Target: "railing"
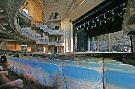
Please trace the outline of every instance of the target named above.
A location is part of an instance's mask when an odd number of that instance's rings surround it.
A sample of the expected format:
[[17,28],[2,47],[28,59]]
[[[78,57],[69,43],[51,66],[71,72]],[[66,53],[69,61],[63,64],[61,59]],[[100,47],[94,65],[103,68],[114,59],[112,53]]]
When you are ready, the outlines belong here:
[[31,27],[25,27],[21,29],[20,33],[25,36],[33,40],[39,40],[41,37],[41,35],[36,33],[32,31]]
[[48,30],[49,35],[61,35],[62,37],[63,33],[63,32],[58,30]]
[[51,35],[63,35],[63,32],[59,30],[54,29],[53,27],[48,27],[47,25],[39,24],[41,23],[37,24],[36,23],[36,27],[40,27],[41,30],[42,28],[44,32],[48,32],[50,36]]
[[36,44],[48,44],[48,39],[40,38],[40,39],[36,41]]
[[53,42],[49,42],[48,45],[52,45],[59,46],[64,46],[64,42],[60,41],[51,41]]
[[32,20],[32,16],[30,16],[23,11],[21,13],[22,15],[30,20]]

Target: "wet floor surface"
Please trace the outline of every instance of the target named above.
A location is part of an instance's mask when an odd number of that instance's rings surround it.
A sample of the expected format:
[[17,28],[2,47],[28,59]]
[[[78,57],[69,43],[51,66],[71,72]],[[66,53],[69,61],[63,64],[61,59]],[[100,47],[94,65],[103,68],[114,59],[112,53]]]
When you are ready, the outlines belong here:
[[[23,85],[24,83],[23,87],[24,85],[23,89],[58,89],[56,88],[50,87],[41,85],[41,84],[34,82],[31,80],[25,79],[27,78],[22,77],[22,75],[18,75],[15,73],[11,71],[9,71],[9,73],[7,77],[12,80],[21,79],[23,80]],[[21,89],[19,88],[11,88],[11,86],[10,89]],[[5,89],[9,89],[9,88],[5,88]]]
[[[59,85],[59,89],[131,89],[135,89],[135,67],[127,64],[124,64],[120,62],[114,60],[108,59],[104,60],[104,65],[101,58],[91,58],[87,60],[86,61],[86,57],[85,60],[75,61],[77,60],[65,60],[63,61],[58,59],[47,61],[46,60],[42,61],[31,60],[21,59],[13,59],[11,60],[13,68],[11,69],[13,70],[17,73],[24,74],[31,74],[32,77],[38,80],[39,80],[40,84],[22,78],[24,81],[24,89],[58,89],[56,88],[49,88],[41,86],[41,84],[50,85],[54,86],[55,85]],[[125,86],[126,84],[130,84],[130,86]],[[104,78],[104,82],[103,80]]]

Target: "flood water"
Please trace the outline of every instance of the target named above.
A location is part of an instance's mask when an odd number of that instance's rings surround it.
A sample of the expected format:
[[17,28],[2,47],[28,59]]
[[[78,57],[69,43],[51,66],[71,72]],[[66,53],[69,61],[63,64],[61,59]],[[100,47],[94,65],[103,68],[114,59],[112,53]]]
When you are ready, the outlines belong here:
[[14,71],[14,73],[23,75],[26,79],[31,79],[29,80],[35,81],[44,86],[55,87],[55,89],[135,89],[135,67],[131,65],[125,64],[122,63],[115,60],[109,59],[111,58],[105,58],[103,61],[103,58],[83,58],[80,60],[77,58],[73,60],[63,60],[59,59],[45,60],[39,61],[37,58],[36,60],[17,58],[10,58],[10,60],[9,60],[11,64],[10,69],[12,71]]

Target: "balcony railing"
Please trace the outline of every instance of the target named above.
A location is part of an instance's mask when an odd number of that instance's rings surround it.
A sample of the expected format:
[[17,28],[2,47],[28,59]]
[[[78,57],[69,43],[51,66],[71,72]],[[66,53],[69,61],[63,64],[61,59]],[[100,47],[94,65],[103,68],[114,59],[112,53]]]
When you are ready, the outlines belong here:
[[30,20],[32,20],[32,16],[30,16],[23,11],[21,13],[22,15]]
[[41,35],[36,33],[32,31],[31,27],[26,27],[21,29],[21,34],[26,36],[27,37],[28,37],[33,40],[39,40],[40,37],[41,39]]
[[41,38],[35,42],[37,43],[35,44],[44,44],[48,45],[48,39]]
[[58,30],[48,30],[49,35],[61,35],[62,37],[63,33],[63,32]]
[[38,23],[40,24],[36,24],[36,27],[40,27],[41,30],[42,28],[44,32],[48,32],[50,36],[51,35],[63,35],[63,32],[59,30],[56,30],[56,29],[52,27],[47,27],[49,26],[45,25]]
[[49,42],[48,45],[60,46],[64,46],[64,42],[62,41],[51,41],[53,42]]

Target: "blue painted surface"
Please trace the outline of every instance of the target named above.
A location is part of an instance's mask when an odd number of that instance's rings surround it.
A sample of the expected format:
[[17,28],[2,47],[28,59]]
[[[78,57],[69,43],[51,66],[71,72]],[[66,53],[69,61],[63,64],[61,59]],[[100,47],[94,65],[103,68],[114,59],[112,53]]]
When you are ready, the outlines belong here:
[[135,67],[133,66],[131,66],[126,64],[122,65],[124,64],[117,64],[111,63],[107,63],[103,65],[105,66],[104,67],[109,69],[112,70],[110,69],[115,69],[128,72],[135,72]]
[[[96,63],[95,60],[93,59],[95,61],[90,60],[91,61],[85,61],[84,60],[79,63],[83,65],[79,66],[71,66],[73,65],[77,65],[77,62],[75,61],[68,61],[54,60],[53,63],[41,62],[34,60],[29,60],[17,58],[13,58],[10,60],[16,63],[14,66],[22,64],[22,65],[26,65],[30,66],[35,69],[39,67],[41,67],[44,72],[46,72],[51,75],[55,75],[60,72],[64,74],[64,77],[76,80],[82,80],[90,82],[96,82],[100,80],[102,80],[102,74],[93,69],[88,69],[94,67],[98,68],[102,67],[102,64],[100,63]],[[107,84],[111,84],[115,86],[122,87],[122,89],[135,89],[135,68],[134,66],[124,65],[121,63],[117,61],[110,61],[112,60],[105,62],[104,67],[107,68],[107,71],[105,71],[104,77],[107,81]],[[53,81],[53,79],[54,78],[46,77],[43,79],[46,81],[46,85],[50,80]],[[24,73],[23,69],[17,69],[16,72],[20,73]],[[36,79],[42,80],[41,76],[38,75],[41,73],[37,73],[37,75],[38,76],[34,75],[39,78]],[[63,63],[65,65],[62,67],[59,65]],[[60,71],[60,67],[62,70],[64,71]],[[56,61],[56,65],[55,63]],[[31,72],[30,70],[29,72]],[[39,72],[41,71],[37,71]],[[69,66],[66,66],[67,65]]]
[[87,67],[94,67],[98,68],[102,66],[102,64],[94,62],[81,62],[81,64]]
[[43,71],[47,72],[52,75],[54,75],[58,73],[59,71],[59,67],[57,65],[43,62],[42,62],[38,64],[40,65],[40,66],[43,70]]
[[135,89],[135,74],[131,73],[129,73],[121,71],[115,71],[117,70],[113,71],[115,70],[109,70],[104,73],[104,78],[105,78],[107,83],[112,84],[116,86],[122,87],[122,89]]
[[91,81],[95,82],[101,80],[101,74],[94,70],[86,68],[78,67],[69,66],[65,66],[63,69],[64,76],[67,77],[75,79],[86,80],[87,81]]

